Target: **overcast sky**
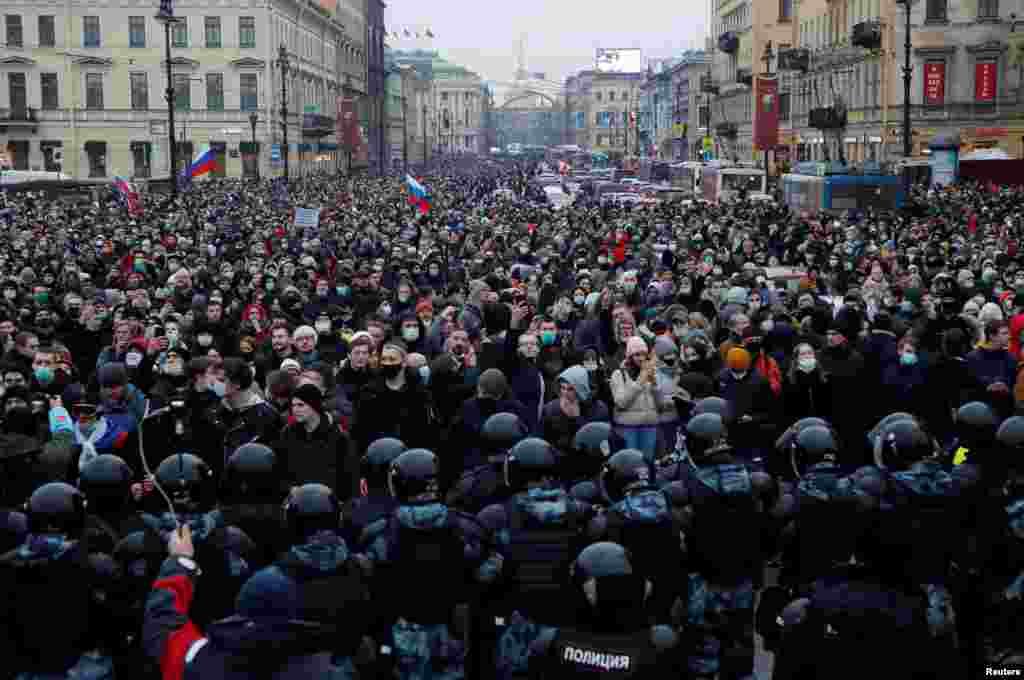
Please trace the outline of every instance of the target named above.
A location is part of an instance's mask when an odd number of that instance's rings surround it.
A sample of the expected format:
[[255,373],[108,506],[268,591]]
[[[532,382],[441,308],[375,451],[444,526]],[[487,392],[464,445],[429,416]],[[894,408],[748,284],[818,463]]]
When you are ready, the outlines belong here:
[[708,7],[704,0],[477,0],[386,0],[385,20],[388,31],[422,31],[429,27],[436,37],[432,40],[390,39],[388,45],[394,49],[437,48],[445,58],[475,71],[487,80],[503,81],[513,78],[521,34],[527,33],[527,65],[530,71],[546,73],[548,79],[560,81],[576,71],[593,66],[595,47],[642,47],[644,59],[670,57],[683,49],[703,47],[706,32]]

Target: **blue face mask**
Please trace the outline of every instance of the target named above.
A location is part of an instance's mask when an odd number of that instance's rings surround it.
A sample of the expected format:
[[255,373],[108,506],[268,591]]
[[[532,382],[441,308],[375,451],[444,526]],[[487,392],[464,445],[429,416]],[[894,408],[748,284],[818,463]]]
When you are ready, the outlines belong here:
[[900,356],[900,361],[902,365],[907,366],[911,366],[916,365],[918,361],[918,357],[916,353],[912,352],[903,352]]
[[211,384],[210,389],[220,398],[224,398],[226,391],[226,384],[222,381],[218,381]]
[[543,345],[548,346],[553,345],[555,341],[557,336],[556,332],[552,331],[543,331],[541,334],[541,340]]
[[34,369],[34,375],[37,381],[42,385],[49,385],[52,381],[54,376],[52,367],[40,367]]
[[351,289],[347,286],[337,286],[336,289],[337,294],[343,296],[347,296]]
[[430,377],[430,369],[429,365],[424,365],[419,368],[418,371],[422,381],[423,385],[429,385]]

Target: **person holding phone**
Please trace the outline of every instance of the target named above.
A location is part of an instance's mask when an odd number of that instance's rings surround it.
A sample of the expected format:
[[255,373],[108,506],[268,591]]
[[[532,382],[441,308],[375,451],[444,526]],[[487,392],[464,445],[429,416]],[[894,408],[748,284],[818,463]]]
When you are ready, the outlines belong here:
[[629,448],[637,449],[654,457],[657,448],[659,415],[663,408],[663,403],[667,398],[657,387],[656,361],[645,340],[639,336],[633,336],[626,341],[625,358],[620,367],[613,372],[611,380],[611,389],[615,406],[614,413],[614,424]]

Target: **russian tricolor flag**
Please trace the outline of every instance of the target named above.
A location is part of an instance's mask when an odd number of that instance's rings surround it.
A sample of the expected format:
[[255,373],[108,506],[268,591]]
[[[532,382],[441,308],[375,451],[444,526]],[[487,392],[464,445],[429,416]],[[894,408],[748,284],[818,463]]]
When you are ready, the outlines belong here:
[[428,212],[430,208],[430,202],[428,193],[426,188],[410,175],[406,174],[406,180],[407,186],[410,192],[409,199],[410,204],[418,206],[419,210],[424,214]]
[[217,166],[217,158],[216,154],[211,148],[207,148],[204,152],[199,155],[192,163],[189,170],[189,176],[193,178],[201,176],[214,170]]

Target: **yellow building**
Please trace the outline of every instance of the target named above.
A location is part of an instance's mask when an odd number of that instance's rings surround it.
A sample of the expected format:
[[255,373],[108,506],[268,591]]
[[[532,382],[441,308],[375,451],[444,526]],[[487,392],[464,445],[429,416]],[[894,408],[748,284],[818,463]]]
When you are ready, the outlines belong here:
[[[5,43],[0,48],[0,143],[16,168],[60,170],[76,179],[122,176],[140,178],[168,176],[170,158],[164,25],[155,18],[157,3],[132,0],[61,4],[30,0],[4,10]],[[276,64],[280,44],[286,45],[292,69],[287,73],[291,172],[296,173],[337,162],[334,118],[345,81],[357,93],[366,91],[365,4],[336,5],[308,0],[274,0],[265,4],[246,0],[229,0],[220,4],[176,2],[177,22],[170,27],[172,76],[175,93],[175,130],[180,163],[208,146],[220,156],[221,174],[232,176],[255,173],[257,158],[264,174],[278,169],[270,161],[270,144],[281,144],[281,76]],[[255,135],[250,119],[256,113]]]

